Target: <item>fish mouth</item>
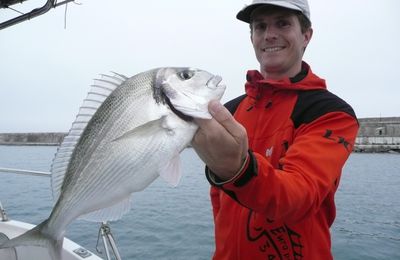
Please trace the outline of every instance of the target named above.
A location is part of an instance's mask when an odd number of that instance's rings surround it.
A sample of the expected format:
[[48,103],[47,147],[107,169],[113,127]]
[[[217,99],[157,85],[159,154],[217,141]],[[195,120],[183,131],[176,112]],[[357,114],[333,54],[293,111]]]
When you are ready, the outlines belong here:
[[[167,94],[165,93],[165,89],[163,89],[163,96],[166,103],[173,112],[175,114],[181,119],[187,122],[191,122],[195,119],[193,117],[185,114],[175,108]],[[221,93],[223,93],[223,91],[226,87],[225,84],[221,84],[222,80],[223,80],[221,76],[217,75],[213,75],[215,76],[210,77],[204,86],[210,89],[215,90],[220,88],[223,89]]]
[[[171,101],[178,93],[168,85],[168,83],[162,81],[157,85],[161,86],[156,89],[160,97],[160,101],[168,106],[174,114],[184,121],[189,122],[193,122],[194,117],[186,114],[177,109]],[[217,98],[220,98],[219,93],[221,97],[226,87],[225,84],[221,84],[222,80],[223,80],[221,76],[217,75],[211,75],[202,87],[204,87],[217,92]]]
[[221,83],[222,79],[222,77],[218,75],[216,75],[212,77],[207,81],[206,85],[209,89],[210,88],[214,89],[220,86],[219,84]]

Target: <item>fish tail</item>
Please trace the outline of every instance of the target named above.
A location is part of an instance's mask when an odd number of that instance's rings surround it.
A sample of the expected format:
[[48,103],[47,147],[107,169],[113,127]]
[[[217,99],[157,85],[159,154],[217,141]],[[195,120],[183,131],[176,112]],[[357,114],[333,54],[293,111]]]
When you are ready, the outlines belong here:
[[[43,259],[60,260],[62,252],[63,238],[57,240],[43,233],[43,230],[46,229],[47,224],[47,220],[32,229],[26,232],[19,236],[0,244],[0,259],[2,259],[2,253],[8,256],[12,254],[12,258],[5,258],[12,260],[16,259],[21,260],[26,260],[37,259],[32,254],[37,252],[37,253],[44,257],[49,256],[46,258],[40,258]],[[26,253],[23,247],[30,247],[29,250],[33,247],[37,247],[37,249],[33,250],[31,255]],[[25,259],[24,255],[28,256]]]

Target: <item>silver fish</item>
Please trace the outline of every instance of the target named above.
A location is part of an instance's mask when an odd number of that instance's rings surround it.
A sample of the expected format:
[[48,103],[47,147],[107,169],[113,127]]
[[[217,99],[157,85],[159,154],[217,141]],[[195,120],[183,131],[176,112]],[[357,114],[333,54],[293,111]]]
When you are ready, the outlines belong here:
[[176,186],[180,178],[179,155],[190,143],[198,127],[191,119],[195,117],[200,118],[211,118],[207,107],[209,100],[221,98],[226,87],[220,83],[222,79],[205,71],[191,68],[160,68],[138,74],[130,78],[116,73],[111,76],[105,76],[93,85],[78,114],[68,134],[59,148],[51,166],[52,178],[51,182],[55,204],[49,218],[28,232],[1,245],[0,249],[4,248],[24,246],[36,246],[48,248],[48,253],[51,259],[61,259],[61,252],[63,237],[68,225],[79,217],[94,221],[107,221],[119,219],[130,209],[130,198],[132,193],[143,190],[159,176]]

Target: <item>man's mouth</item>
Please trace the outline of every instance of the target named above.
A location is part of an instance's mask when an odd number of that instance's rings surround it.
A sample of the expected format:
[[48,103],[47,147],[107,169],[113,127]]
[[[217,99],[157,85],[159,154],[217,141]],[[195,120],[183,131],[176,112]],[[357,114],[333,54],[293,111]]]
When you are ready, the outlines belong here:
[[281,46],[279,47],[267,47],[262,49],[263,53],[264,52],[270,53],[279,51],[284,49],[285,48]]

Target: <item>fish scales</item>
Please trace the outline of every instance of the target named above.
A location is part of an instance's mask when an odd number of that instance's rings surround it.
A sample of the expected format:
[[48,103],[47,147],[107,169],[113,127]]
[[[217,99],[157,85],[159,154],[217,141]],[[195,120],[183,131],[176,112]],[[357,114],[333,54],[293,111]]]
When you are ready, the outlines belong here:
[[[134,127],[145,122],[146,118],[134,118],[133,124],[127,124],[123,121],[131,118],[123,117],[123,115],[130,103],[133,110],[139,110],[139,105],[149,103],[149,101],[145,100],[138,102],[138,100],[144,99],[152,99],[153,92],[151,86],[155,72],[136,75],[132,81],[128,83],[124,83],[112,93],[109,97],[100,107],[98,111],[91,120],[90,123],[83,133],[81,138],[77,145],[78,149],[76,149],[70,161],[75,163],[69,165],[62,188],[62,192],[71,194],[71,200],[59,200],[67,205],[58,207],[64,211],[67,209],[76,207],[76,204],[82,202],[74,198],[85,198],[89,203],[97,198],[99,192],[104,192],[110,185],[109,179],[113,179],[118,175],[108,171],[102,171],[98,168],[107,167],[100,163],[103,161],[114,161],[104,159],[110,154],[105,151],[110,150],[106,146],[114,139],[121,135],[128,127]],[[83,183],[91,183],[100,189],[94,190],[81,189],[77,184],[78,182]],[[90,174],[93,172],[101,172],[107,174]],[[128,114],[137,115],[137,112],[133,113],[129,110]],[[86,194],[89,190],[93,194]],[[135,107],[131,104],[139,104]],[[91,160],[94,156],[96,160]]]
[[49,217],[35,228],[20,236],[0,245],[0,259],[2,249],[11,247],[34,246],[47,248],[51,260],[60,259],[63,236],[68,225],[79,216],[94,221],[104,221],[118,219],[130,209],[130,195],[145,188],[160,175],[173,186],[177,184],[180,178],[179,153],[188,146],[197,128],[190,117],[211,118],[207,106],[208,102],[213,99],[220,99],[226,87],[221,82],[221,78],[202,70],[190,68],[158,68],[128,78],[117,73],[97,82],[89,92],[69,133],[59,148],[52,165],[52,182],[53,194],[56,202]]

